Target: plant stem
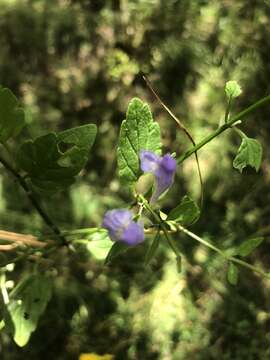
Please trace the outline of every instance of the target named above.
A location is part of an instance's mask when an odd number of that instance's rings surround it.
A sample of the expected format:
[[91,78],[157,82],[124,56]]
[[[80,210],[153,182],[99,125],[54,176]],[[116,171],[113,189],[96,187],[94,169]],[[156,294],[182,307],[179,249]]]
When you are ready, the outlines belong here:
[[140,199],[143,205],[151,214],[155,219],[159,225],[162,230],[170,246],[176,255],[177,257],[181,257],[181,254],[175,241],[170,235],[167,229],[165,224],[155,212],[150,205],[146,199],[141,195],[139,195],[139,199]]
[[228,256],[220,249],[188,230],[182,226],[181,225],[177,225],[179,230],[183,232],[200,243],[206,246],[216,252],[228,261],[230,261],[249,269],[269,279],[270,279],[270,275],[265,272],[259,268],[256,267],[244,261],[233,256]]
[[30,201],[40,215],[44,221],[52,230],[55,235],[60,239],[62,244],[65,245],[67,244],[67,241],[59,229],[54,223],[47,213],[43,210],[41,206],[25,180],[10,164],[8,164],[10,163],[0,156],[0,162],[17,180],[19,184],[24,190],[26,193]]
[[93,228],[85,228],[73,230],[65,230],[60,233],[64,234],[66,236],[75,236],[79,234],[84,234],[88,235],[94,233],[100,229],[95,227]]
[[228,101],[227,107],[226,109],[224,122],[227,123],[228,121],[229,115],[231,110],[232,104],[232,98],[231,95]]
[[3,145],[3,146],[10,159],[11,161],[12,159],[12,153],[8,143],[6,142],[5,142],[1,144]]
[[167,240],[170,246],[174,252],[177,257],[180,258],[181,258],[181,254],[182,255],[179,249],[178,248],[177,244],[173,238],[172,238],[168,232],[166,227],[164,223],[161,224],[161,229],[162,229]]
[[146,209],[149,211],[154,218],[155,220],[158,224],[162,221],[158,215],[157,215],[148,202],[144,197],[143,195],[139,195],[138,198]]
[[227,257],[220,249],[213,245],[209,242],[201,238],[187,229],[182,226],[178,224],[177,225],[178,229],[186,234],[190,237],[194,239],[204,245],[216,252],[220,254],[223,257],[227,258]]
[[[255,266],[233,256],[229,256],[223,251],[214,245],[195,234],[179,224],[177,224],[177,229],[184,233],[198,242],[209,248],[217,253],[221,256],[228,261],[230,261],[242,266],[255,272],[269,279],[270,279],[270,274],[266,273],[262,269],[255,267]],[[159,225],[163,232],[170,246],[176,255],[177,257],[181,257],[181,254],[176,243],[169,233],[164,222],[160,218],[155,212],[150,205],[146,199],[141,195],[139,195],[138,198],[142,203],[143,205],[148,211],[155,219]]]
[[218,129],[211,133],[198,143],[185,152],[182,156],[178,158],[177,162],[180,164],[186,159],[216,137],[229,128],[236,122],[254,111],[258,108],[262,106],[266,103],[270,101],[270,95],[268,95],[250,106],[236,115],[230,120],[225,124],[218,128]]
[[247,137],[240,129],[235,126],[234,128],[233,128],[236,133],[243,139],[247,138]]
[[251,264],[248,263],[240,259],[233,257],[229,257],[228,260],[230,260],[230,261],[240,265],[249,269],[269,279],[270,279],[270,274],[269,274],[265,272],[259,268],[256,267]]

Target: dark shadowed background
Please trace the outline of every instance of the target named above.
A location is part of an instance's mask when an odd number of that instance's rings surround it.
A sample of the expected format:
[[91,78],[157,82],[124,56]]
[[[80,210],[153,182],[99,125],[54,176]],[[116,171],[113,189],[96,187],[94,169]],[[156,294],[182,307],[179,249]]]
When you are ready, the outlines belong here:
[[[18,143],[27,136],[33,138],[49,131],[61,130],[91,122],[98,126],[98,135],[87,166],[69,190],[43,199],[43,204],[60,227],[64,230],[99,226],[106,209],[124,206],[128,198],[119,183],[116,170],[116,151],[119,129],[130,99],[136,96],[149,103],[155,118],[161,125],[164,151],[182,153],[191,145],[147,88],[141,74],[147,74],[157,92],[191,131],[197,141],[219,126],[226,108],[224,85],[227,80],[237,80],[244,91],[234,107],[235,113],[270,92],[270,0],[222,0],[0,0],[0,84],[11,89],[26,109],[28,126],[18,138]],[[180,360],[244,360],[270,359],[270,282],[242,269],[237,288],[226,282],[226,265],[220,257],[182,235],[177,235],[185,255],[182,274],[177,274],[173,253],[163,245],[148,269],[143,263],[147,243],[121,256],[106,268],[85,251],[78,254],[54,254],[56,277],[54,294],[37,330],[25,348],[17,347],[3,328],[0,334],[0,350],[2,360],[35,359],[76,360],[81,353],[115,354],[115,359]],[[204,209],[200,220],[191,230],[223,248],[235,247],[253,233],[265,234],[266,240],[247,260],[269,270],[269,251],[270,179],[269,154],[270,109],[268,105],[245,119],[241,129],[262,143],[264,151],[262,167],[258,173],[248,168],[241,174],[231,166],[241,140],[233,131],[225,133],[199,151],[205,190]],[[0,229],[43,236],[49,231],[11,177],[1,167],[0,180]],[[178,170],[175,184],[163,203],[165,211],[177,205],[182,196],[188,194],[199,201],[200,187],[194,158],[190,157]],[[16,283],[21,276],[31,271],[32,264],[19,263],[7,276]]]

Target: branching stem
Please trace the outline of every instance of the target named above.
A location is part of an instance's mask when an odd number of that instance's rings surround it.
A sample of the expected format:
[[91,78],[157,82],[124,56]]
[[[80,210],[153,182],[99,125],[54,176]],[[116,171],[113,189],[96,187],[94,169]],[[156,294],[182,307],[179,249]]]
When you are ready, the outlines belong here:
[[233,256],[228,256],[220,249],[215,246],[209,242],[203,239],[197,235],[180,225],[177,225],[177,226],[179,230],[195,240],[207,247],[216,252],[228,261],[234,262],[235,263],[241,266],[249,269],[269,279],[270,279],[270,275],[265,272],[261,269],[238,258]]
[[139,195],[139,199],[141,202],[144,208],[148,210],[148,211],[154,218],[157,223],[158,225],[159,223],[160,228],[163,232],[170,246],[176,255],[177,257],[181,257],[181,254],[179,250],[177,245],[174,240],[170,235],[167,229],[165,224],[162,220],[152,208],[146,199],[141,195]]
[[236,115],[230,120],[225,124],[219,127],[218,129],[211,133],[198,143],[185,152],[183,155],[178,158],[177,162],[180,164],[186,159],[196,152],[201,148],[223,132],[233,126],[235,123],[251,113],[268,102],[270,101],[270,95],[268,95],[250,106]]
[[[230,262],[230,261],[255,272],[269,279],[270,279],[270,274],[266,273],[261,269],[238,258],[234,256],[230,256],[220,249],[206,240],[195,234],[179,224],[174,224],[176,225],[176,229],[184,233],[188,236],[217,253],[225,259]],[[167,240],[170,246],[175,253],[177,257],[181,257],[180,249],[179,251],[177,244],[167,229],[166,224],[158,215],[152,208],[146,199],[142,195],[138,195],[138,199],[143,205],[146,210],[152,215],[159,225]]]

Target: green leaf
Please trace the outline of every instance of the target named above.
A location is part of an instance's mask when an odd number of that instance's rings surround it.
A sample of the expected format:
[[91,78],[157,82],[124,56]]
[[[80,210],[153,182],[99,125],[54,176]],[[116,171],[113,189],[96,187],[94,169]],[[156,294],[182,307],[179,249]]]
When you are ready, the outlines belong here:
[[126,252],[129,248],[130,250],[130,245],[129,247],[126,243],[119,241],[118,241],[114,243],[109,252],[104,262],[105,266],[106,265],[110,262],[116,257],[122,253]]
[[227,81],[225,87],[225,92],[228,99],[230,99],[238,97],[242,92],[241,88],[237,82],[235,81]]
[[171,211],[168,215],[167,220],[172,220],[179,223],[184,226],[190,225],[191,224],[198,220],[198,219],[200,215],[200,210],[198,206],[193,199],[186,195],[182,199],[179,205]]
[[244,137],[239,148],[236,156],[233,162],[233,166],[237,169],[242,173],[243,168],[247,166],[251,166],[251,167],[255,168],[256,171],[258,171],[260,167],[262,159],[262,147],[260,143],[256,140],[251,138],[245,137]]
[[137,181],[141,172],[140,169],[139,156],[140,150],[149,150],[154,152],[160,154],[161,145],[160,134],[160,129],[158,123],[154,122],[152,116],[149,106],[137,98],[133,98],[128,107],[126,118],[122,123],[120,131],[119,144],[117,151],[118,166],[120,181],[125,185],[131,185]]
[[241,244],[237,250],[237,254],[244,257],[248,255],[262,243],[264,239],[263,237],[258,237],[256,238],[248,239]]
[[77,127],[58,133],[50,133],[43,136],[39,137],[33,141],[29,140],[22,144],[17,155],[17,163],[29,176],[34,186],[42,190],[49,191],[56,191],[69,186],[75,181],[75,177],[87,163],[90,150],[93,144],[96,134],[96,126],[92,124]]
[[153,240],[146,253],[145,258],[145,265],[148,265],[155,255],[159,245],[160,239],[160,232],[158,231]]
[[88,160],[90,150],[93,145],[96,136],[97,130],[96,125],[92,124],[85,125],[66,130],[57,134],[58,144],[59,146],[62,143],[71,146],[69,150],[68,150],[63,154],[62,161],[69,159],[69,163],[63,166],[72,167],[74,172],[77,173],[84,167]]
[[5,88],[0,88],[0,142],[5,143],[10,137],[18,135],[25,124],[25,117],[23,109],[18,107],[18,103],[17,99],[9,89]]
[[228,280],[231,285],[236,285],[238,281],[238,269],[231,261],[229,264],[228,273],[227,271],[227,276]]
[[14,332],[13,337],[16,344],[22,347],[26,345],[30,338],[31,334],[36,328],[40,317],[44,311],[52,295],[52,284],[51,279],[43,275],[30,275],[30,276],[17,285],[17,286],[10,295],[10,302],[8,305],[8,310],[14,326]]
[[97,231],[90,236],[90,241],[87,245],[87,248],[90,253],[98,260],[104,260],[107,256],[109,252],[113,245],[113,243],[110,239],[106,230],[102,229],[97,229]]

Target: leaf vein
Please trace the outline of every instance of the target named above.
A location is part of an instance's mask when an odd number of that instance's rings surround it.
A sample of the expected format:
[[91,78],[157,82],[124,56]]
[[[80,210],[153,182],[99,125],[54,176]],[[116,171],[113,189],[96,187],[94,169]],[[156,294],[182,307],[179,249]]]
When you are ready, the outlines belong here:
[[135,147],[130,138],[127,132],[126,135],[126,136],[131,148],[135,154],[137,158],[138,154],[138,150],[136,149],[135,148]]
[[129,164],[127,160],[126,156],[125,156],[123,151],[121,147],[120,150],[120,151],[123,158],[126,164],[126,165],[128,168],[132,173],[135,178],[136,178],[136,175],[134,171],[130,165]]

